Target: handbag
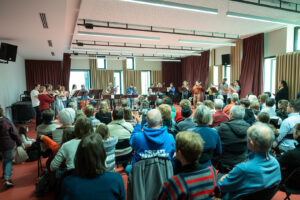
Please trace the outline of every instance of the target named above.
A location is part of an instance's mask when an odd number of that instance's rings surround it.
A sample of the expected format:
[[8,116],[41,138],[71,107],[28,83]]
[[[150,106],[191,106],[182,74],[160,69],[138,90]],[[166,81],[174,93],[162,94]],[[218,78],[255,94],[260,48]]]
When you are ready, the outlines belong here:
[[16,150],[15,161],[15,163],[19,164],[23,162],[24,162],[29,158],[27,154],[24,150],[22,146],[18,146]]

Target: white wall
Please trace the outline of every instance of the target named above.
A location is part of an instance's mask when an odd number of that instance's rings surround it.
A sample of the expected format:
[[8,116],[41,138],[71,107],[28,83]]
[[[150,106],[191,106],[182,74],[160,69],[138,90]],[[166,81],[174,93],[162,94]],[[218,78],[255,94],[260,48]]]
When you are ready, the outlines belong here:
[[231,48],[230,46],[226,46],[224,47],[216,48],[215,53],[215,65],[221,65],[222,63],[222,55],[225,54],[230,54],[231,52]]
[[25,65],[25,61],[22,57],[18,56],[17,57],[16,62],[9,62],[9,64],[0,64],[0,103],[3,108],[5,108],[9,106],[17,101],[19,101],[19,96],[26,90],[26,86]]
[[266,33],[265,32],[264,45],[265,50],[264,53],[264,57],[268,57],[275,56],[279,54],[286,53],[287,43],[287,30],[286,28],[282,28],[282,29],[277,30]]
[[[136,63],[136,70],[161,70],[162,68],[162,62],[150,62],[144,61],[144,58],[136,58],[135,65]],[[89,70],[90,68],[88,59],[71,59],[71,69],[80,69]],[[122,64],[122,60],[112,60],[108,59],[107,62],[107,69],[110,70],[123,70]]]

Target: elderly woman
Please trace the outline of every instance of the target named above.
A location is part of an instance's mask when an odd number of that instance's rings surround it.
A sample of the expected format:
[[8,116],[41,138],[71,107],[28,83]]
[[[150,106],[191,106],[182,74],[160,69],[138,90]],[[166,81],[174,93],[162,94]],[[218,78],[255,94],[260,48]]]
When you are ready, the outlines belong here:
[[10,179],[12,172],[12,167],[14,155],[14,148],[16,143],[18,145],[16,146],[21,146],[22,142],[17,130],[13,123],[7,119],[4,115],[4,111],[0,106],[0,152],[2,156],[2,165],[3,171],[4,185],[8,188],[14,186],[11,180]]
[[197,127],[187,130],[200,134],[204,141],[204,151],[202,155],[199,160],[200,163],[204,166],[210,166],[211,164],[211,158],[215,155],[221,155],[222,153],[222,147],[220,138],[217,131],[216,130],[209,127],[209,125],[211,125],[213,120],[212,115],[210,111],[206,106],[202,105],[197,108],[193,117],[194,122],[197,123]]
[[166,104],[163,104],[159,106],[158,109],[161,113],[162,117],[162,126],[166,126],[168,130],[168,132],[174,136],[175,137],[178,132],[178,128],[176,124],[172,119],[171,110],[171,106],[170,106]]

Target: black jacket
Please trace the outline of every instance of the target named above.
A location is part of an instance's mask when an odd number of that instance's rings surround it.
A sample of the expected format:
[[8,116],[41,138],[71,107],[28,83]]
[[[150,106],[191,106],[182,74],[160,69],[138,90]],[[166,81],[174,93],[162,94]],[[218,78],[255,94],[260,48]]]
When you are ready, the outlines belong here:
[[276,103],[277,103],[281,100],[289,100],[288,97],[288,89],[289,88],[285,87],[279,90],[278,91],[275,96]]
[[243,120],[234,120],[234,119],[227,122],[221,124],[214,128],[218,131],[218,132],[221,139],[222,147],[222,152],[223,152],[219,160],[220,164],[229,168],[231,168],[237,164],[246,160],[246,154],[248,153],[247,142],[247,130],[250,126],[248,123]]
[[0,120],[0,152],[6,151],[10,150],[14,148],[15,144],[17,144],[17,146],[21,146],[22,144],[20,137],[16,128],[13,123],[6,118],[5,117],[1,117]]
[[105,114],[104,115],[99,112],[97,114],[96,112],[95,118],[97,119],[101,122],[106,124],[106,125],[110,123],[112,120],[111,112],[108,112]]
[[245,113],[244,120],[251,125],[255,122],[255,120],[254,111],[251,109],[245,109]]

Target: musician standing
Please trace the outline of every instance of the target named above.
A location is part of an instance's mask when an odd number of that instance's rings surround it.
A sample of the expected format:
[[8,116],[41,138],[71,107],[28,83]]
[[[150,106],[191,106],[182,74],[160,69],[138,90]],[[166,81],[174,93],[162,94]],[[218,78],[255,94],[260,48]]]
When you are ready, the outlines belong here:
[[109,84],[106,90],[106,94],[107,93],[111,95],[110,100],[110,106],[111,110],[115,109],[116,108],[115,97],[114,97],[116,90],[117,92],[118,85],[117,87],[113,87],[113,83],[111,82],[109,82]]
[[174,88],[173,83],[170,83],[170,85],[167,89],[167,93],[168,92],[170,97],[173,99],[175,95],[175,86]]
[[196,108],[197,102],[201,101],[200,100],[200,95],[202,87],[202,85],[197,81],[196,81],[194,86],[193,87],[193,95],[194,93],[193,100],[194,108]]
[[183,81],[182,90],[182,99],[188,99],[189,87],[189,86],[187,81]]
[[88,92],[90,92],[86,89],[84,84],[81,85],[81,90],[79,91],[83,94],[82,95],[80,99],[81,100],[80,102],[81,110],[84,110],[85,106],[89,105],[88,104]]
[[224,102],[226,103],[227,98],[227,94],[229,90],[228,88],[228,84],[226,83],[227,79],[225,77],[222,82],[222,83],[219,84],[219,94],[222,94],[224,98]]
[[[135,95],[136,91],[135,93],[135,89],[132,83],[131,83],[127,89],[126,90],[126,95]],[[129,104],[131,109],[133,109],[134,98],[127,98],[128,100],[128,104]]]

